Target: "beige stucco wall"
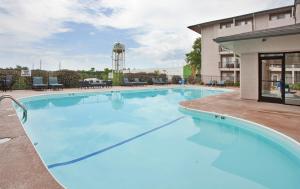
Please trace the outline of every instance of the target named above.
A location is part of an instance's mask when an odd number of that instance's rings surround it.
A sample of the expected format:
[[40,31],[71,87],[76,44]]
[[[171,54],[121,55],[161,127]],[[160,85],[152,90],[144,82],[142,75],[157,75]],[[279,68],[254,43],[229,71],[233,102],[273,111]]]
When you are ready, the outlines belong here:
[[288,17],[283,19],[273,20],[269,20],[269,14],[265,14],[261,15],[256,15],[254,21],[254,30],[260,30],[269,28],[280,27],[282,26],[295,24],[295,21],[293,17]]
[[258,100],[258,53],[245,53],[241,55],[241,57],[242,61],[240,67],[241,65],[240,74],[240,89],[241,93],[240,94],[242,99],[249,99]]
[[300,23],[300,4],[297,4],[296,7],[296,22],[299,23]]
[[261,52],[261,53],[266,52],[283,52],[296,51],[300,51],[300,34],[296,35],[285,36],[275,37],[266,37],[264,42],[261,38],[248,40],[244,40],[231,42],[221,43],[222,45],[238,54],[246,53]]
[[239,53],[241,56],[241,66],[240,70],[241,74],[240,73],[241,81],[240,79],[241,91],[241,98],[246,99],[251,99],[258,100],[258,53],[277,52],[287,52],[300,51],[300,35],[289,35],[291,36],[286,36],[267,38],[263,43],[262,39],[257,39],[237,41],[228,43],[221,44],[232,50]]
[[209,80],[211,80],[204,76],[220,76],[220,71],[219,73],[218,65],[220,60],[219,51],[219,45],[215,42],[212,40],[215,38],[216,34],[216,27],[217,26],[213,25],[211,26],[202,28],[201,33],[202,31],[202,41],[201,39],[202,47],[202,53],[201,51],[202,56],[201,75],[203,76],[202,78],[205,83],[209,81]]
[[235,26],[231,25],[233,26],[230,28],[226,28],[220,29],[220,27],[218,27],[217,32],[217,37],[220,37],[233,35],[241,33],[250,32],[252,31],[252,24],[246,24],[248,25]]
[[263,14],[265,15],[256,15],[254,19],[254,30],[258,30],[267,29],[268,27],[269,15],[267,14]]
[[[202,65],[201,72],[202,78],[205,83],[211,79],[204,76],[215,76],[220,77],[220,72],[219,65],[220,59],[219,48],[219,44],[218,44],[212,40],[218,37],[227,36],[252,31],[252,26],[251,24],[239,26],[233,26],[229,28],[220,29],[220,24],[219,23],[209,26],[204,26],[201,28],[202,42]],[[297,37],[293,36],[288,37],[270,38],[266,38],[266,41],[262,42],[262,39],[248,40],[241,41],[232,43],[227,43],[223,46],[227,47],[230,46],[230,49],[234,51],[237,54],[248,53],[269,52],[295,51],[299,50],[300,39],[300,35]],[[288,17],[284,19],[269,21],[269,14],[260,14],[255,16],[253,22],[254,30],[259,30],[293,24],[295,23],[295,19]],[[300,4],[298,4],[296,13],[297,17],[297,22],[300,23]]]

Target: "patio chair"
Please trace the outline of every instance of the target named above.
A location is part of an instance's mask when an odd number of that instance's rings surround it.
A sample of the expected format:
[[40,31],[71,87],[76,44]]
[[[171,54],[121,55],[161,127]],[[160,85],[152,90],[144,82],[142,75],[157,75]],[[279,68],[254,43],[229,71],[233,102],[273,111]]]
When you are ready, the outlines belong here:
[[140,78],[134,78],[134,84],[137,85],[146,85],[147,83],[148,82],[143,82],[138,79]]
[[32,80],[32,89],[41,90],[46,89],[47,87],[47,85],[43,83],[43,78],[41,77],[33,77]]
[[50,89],[63,89],[63,84],[58,83],[58,81],[57,77],[49,77],[49,81],[48,79],[49,84],[48,84]]
[[87,81],[81,80],[80,82],[79,80],[79,85],[81,89],[84,88],[89,88],[90,86],[90,85],[89,81]]
[[152,78],[152,81],[154,85],[159,85],[163,84],[161,81],[155,78]]
[[107,87],[112,87],[112,80],[105,80],[104,82],[104,86]]
[[212,80],[211,80],[204,85],[209,86],[213,86],[213,84],[214,84]]
[[225,86],[225,82],[226,81],[222,80],[219,82],[218,80],[217,85],[218,86],[224,87]]
[[123,86],[132,86],[135,84],[132,82],[130,82],[128,78],[123,78]]
[[13,76],[11,75],[6,75],[1,81],[1,86],[3,91],[12,90],[13,82]]
[[159,84],[164,84],[162,85],[167,84],[167,81],[164,81],[163,78],[159,78],[158,81],[161,83]]

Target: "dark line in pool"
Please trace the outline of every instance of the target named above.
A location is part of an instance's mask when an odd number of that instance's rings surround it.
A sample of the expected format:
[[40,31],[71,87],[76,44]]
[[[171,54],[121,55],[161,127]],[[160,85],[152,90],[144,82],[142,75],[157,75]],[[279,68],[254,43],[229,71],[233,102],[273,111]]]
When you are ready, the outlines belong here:
[[184,118],[186,116],[182,116],[178,118],[162,125],[154,128],[152,129],[135,136],[120,142],[110,146],[94,152],[86,155],[69,161],[58,163],[51,164],[47,166],[49,169],[61,166],[63,166],[75,163],[91,157],[97,155],[114,148],[129,142],[133,140],[143,136],[147,134],[151,133],[162,128],[170,125]]

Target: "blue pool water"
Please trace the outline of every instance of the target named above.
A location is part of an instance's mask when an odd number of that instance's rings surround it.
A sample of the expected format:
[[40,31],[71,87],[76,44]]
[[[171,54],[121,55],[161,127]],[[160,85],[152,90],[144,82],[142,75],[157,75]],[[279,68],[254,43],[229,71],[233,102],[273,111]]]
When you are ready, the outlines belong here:
[[299,146],[277,134],[250,123],[228,117],[224,119],[214,114],[194,112],[180,108],[179,102],[217,94],[225,92],[217,90],[177,88],[178,89],[168,89],[96,93],[85,93],[32,97],[21,100],[28,109],[28,119],[23,125],[32,142],[49,170],[60,183],[69,188],[144,189],[159,189],[240,188],[247,189],[278,188],[300,189],[300,153]]

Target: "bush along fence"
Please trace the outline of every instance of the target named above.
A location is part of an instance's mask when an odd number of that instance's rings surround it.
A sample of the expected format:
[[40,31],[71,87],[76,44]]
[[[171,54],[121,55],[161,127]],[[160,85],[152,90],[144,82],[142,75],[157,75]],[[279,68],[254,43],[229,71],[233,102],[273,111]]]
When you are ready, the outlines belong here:
[[97,71],[83,71],[63,70],[55,71],[35,70],[31,70],[31,77],[21,76],[21,70],[19,69],[0,69],[0,78],[4,77],[7,75],[12,75],[13,77],[13,85],[12,89],[31,89],[32,83],[32,77],[43,77],[43,81],[44,83],[48,83],[48,78],[51,77],[57,77],[59,83],[63,84],[65,88],[70,88],[79,87],[79,80],[82,80],[88,78],[95,78],[102,79],[106,80],[108,78],[108,74],[107,72]]
[[[27,89],[31,89],[32,85],[32,77],[43,77],[43,81],[45,84],[48,83],[48,77],[58,77],[58,82],[64,85],[64,88],[73,88],[80,87],[79,81],[89,78],[95,78],[103,80],[109,80],[108,75],[111,70],[99,71],[84,71],[62,70],[57,71],[35,70],[31,70],[31,77],[21,76],[21,69],[0,69],[0,78],[4,77],[7,75],[13,75],[13,84],[12,89],[15,90]],[[141,81],[147,82],[149,84],[153,84],[152,77],[156,79],[161,78],[171,84],[179,84],[182,79],[180,75],[167,76],[166,74],[148,73],[126,73],[122,74],[122,73],[118,74],[114,73],[112,81],[114,86],[118,86],[123,84],[123,78],[125,77],[133,81],[136,77]]]

